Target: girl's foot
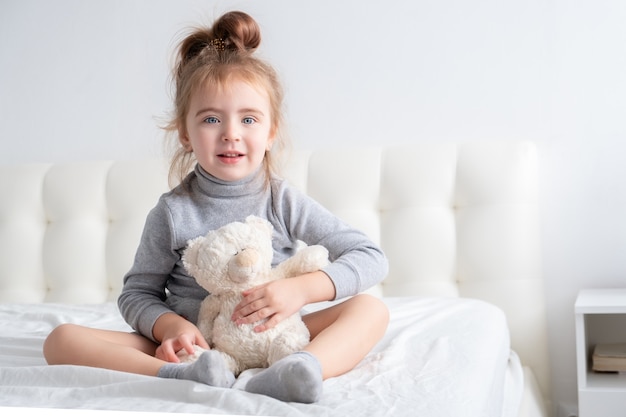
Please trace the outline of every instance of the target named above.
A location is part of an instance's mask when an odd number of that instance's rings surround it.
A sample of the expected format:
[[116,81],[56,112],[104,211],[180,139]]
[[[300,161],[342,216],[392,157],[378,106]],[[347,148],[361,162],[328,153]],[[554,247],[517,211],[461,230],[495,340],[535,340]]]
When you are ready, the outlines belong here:
[[318,401],[322,393],[323,381],[321,365],[315,356],[305,351],[294,353],[278,361],[268,368],[252,377],[246,384],[245,389],[248,392],[266,395],[287,402],[312,403]]
[[190,380],[203,383],[211,386],[228,388],[232,386],[235,380],[233,373],[229,370],[224,360],[219,352],[214,350],[207,350],[201,354],[199,358],[194,362],[181,364],[179,363],[169,363],[162,366],[157,375],[158,377]]

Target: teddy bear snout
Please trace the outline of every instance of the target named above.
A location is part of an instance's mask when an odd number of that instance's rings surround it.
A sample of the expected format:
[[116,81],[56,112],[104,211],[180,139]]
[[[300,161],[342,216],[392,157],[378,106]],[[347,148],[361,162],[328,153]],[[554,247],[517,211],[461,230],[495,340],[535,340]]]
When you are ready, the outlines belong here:
[[241,251],[230,260],[228,267],[229,276],[232,281],[238,283],[243,283],[251,281],[255,279],[257,274],[261,269],[261,257],[258,251],[254,249],[246,249]]

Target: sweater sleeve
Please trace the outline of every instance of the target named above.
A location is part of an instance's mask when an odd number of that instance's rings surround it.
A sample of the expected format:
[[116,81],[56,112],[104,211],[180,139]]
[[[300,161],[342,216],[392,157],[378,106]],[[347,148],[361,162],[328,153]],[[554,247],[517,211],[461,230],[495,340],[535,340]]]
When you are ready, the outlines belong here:
[[162,199],[148,215],[137,251],[133,265],[124,278],[124,284],[118,300],[118,306],[123,317],[131,327],[141,334],[155,341],[152,330],[157,319],[163,314],[172,311],[165,301],[166,295],[165,288],[171,272],[179,256],[172,249],[171,223],[169,212]]
[[336,294],[335,299],[339,299],[357,294],[381,282],[386,276],[388,272],[388,260],[380,247],[361,231],[353,227],[333,214],[315,200],[293,188],[288,187],[283,184],[278,203],[288,235],[293,239],[298,239],[309,245],[321,245],[328,249],[331,262],[323,271],[329,276],[335,286]]

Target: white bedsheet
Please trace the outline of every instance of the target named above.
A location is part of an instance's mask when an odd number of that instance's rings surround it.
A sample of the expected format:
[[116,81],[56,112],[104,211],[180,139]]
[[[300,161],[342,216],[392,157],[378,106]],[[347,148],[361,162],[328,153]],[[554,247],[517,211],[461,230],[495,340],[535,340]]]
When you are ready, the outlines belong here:
[[323,396],[318,403],[309,405],[283,402],[237,389],[254,370],[245,372],[233,389],[220,389],[193,382],[156,378],[99,369],[75,366],[47,366],[42,355],[42,345],[46,336],[56,325],[68,322],[109,329],[130,330],[120,317],[115,304],[88,305],[34,304],[0,304],[0,406],[13,407],[80,408],[84,409],[280,416],[330,416],[515,417],[521,400],[523,377],[518,357],[510,349],[508,329],[503,313],[492,305],[476,300],[457,298],[386,298],[391,314],[391,322],[385,337],[355,369],[345,375],[325,381]]

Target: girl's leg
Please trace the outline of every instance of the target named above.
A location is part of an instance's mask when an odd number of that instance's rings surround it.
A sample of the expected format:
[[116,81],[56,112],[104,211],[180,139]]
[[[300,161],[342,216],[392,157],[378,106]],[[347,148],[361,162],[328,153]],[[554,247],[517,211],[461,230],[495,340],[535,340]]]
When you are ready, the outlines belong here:
[[351,298],[344,302],[323,310],[302,317],[311,333],[311,342],[304,350],[310,353],[317,358],[321,365],[324,379],[337,376],[349,371],[357,365],[383,337],[389,323],[389,313],[385,304],[377,298],[366,294],[362,294]]
[[282,400],[309,403],[317,401],[321,395],[323,379],[340,375],[352,369],[369,352],[385,333],[389,319],[388,308],[378,299],[368,295],[358,295],[342,303],[320,311],[304,316],[303,319],[310,331],[312,340],[303,352],[298,352],[280,360],[267,369],[251,378],[246,385],[246,391],[267,395]]
[[68,364],[89,366],[152,376],[156,376],[159,370],[166,362],[154,357],[157,346],[154,342],[138,334],[90,328],[72,324],[63,324],[54,329],[46,339],[43,349],[46,360],[49,364]]
[[192,380],[213,386],[228,387],[234,383],[234,376],[225,363],[219,352],[211,350],[202,353],[195,362],[186,364],[170,363],[159,359],[154,356],[158,345],[150,340],[138,334],[96,329],[70,324],[64,324],[54,329],[44,343],[44,356],[49,364],[67,364],[88,366],[158,377]]

